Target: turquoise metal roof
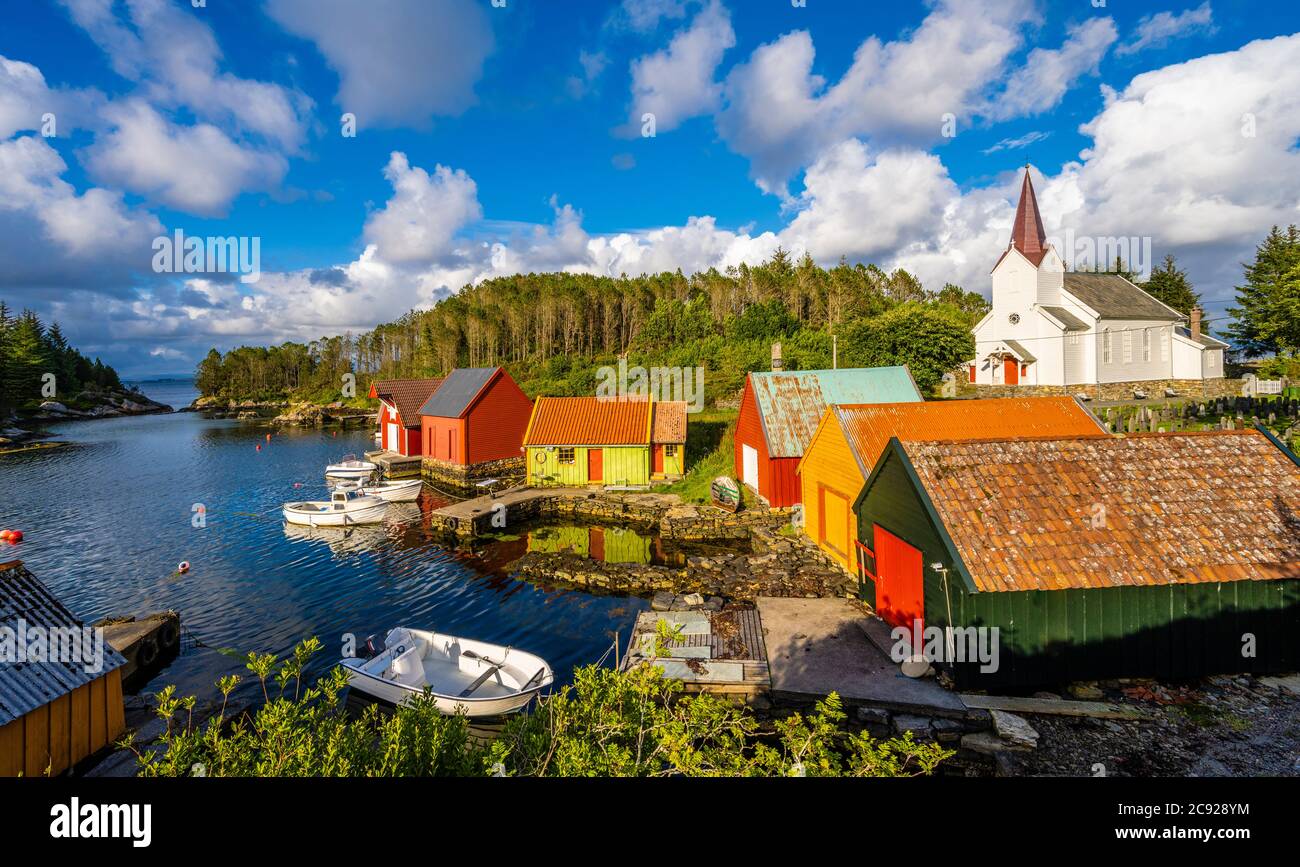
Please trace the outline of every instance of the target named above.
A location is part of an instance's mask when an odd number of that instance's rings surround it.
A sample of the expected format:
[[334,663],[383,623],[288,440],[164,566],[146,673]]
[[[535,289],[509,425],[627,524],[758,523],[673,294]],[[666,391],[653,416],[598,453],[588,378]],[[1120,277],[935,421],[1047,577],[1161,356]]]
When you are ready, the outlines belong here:
[[827,406],[833,404],[892,403],[919,402],[923,399],[906,365],[890,367],[778,372],[754,372],[749,375],[770,456],[776,458],[802,456],[813,436]]

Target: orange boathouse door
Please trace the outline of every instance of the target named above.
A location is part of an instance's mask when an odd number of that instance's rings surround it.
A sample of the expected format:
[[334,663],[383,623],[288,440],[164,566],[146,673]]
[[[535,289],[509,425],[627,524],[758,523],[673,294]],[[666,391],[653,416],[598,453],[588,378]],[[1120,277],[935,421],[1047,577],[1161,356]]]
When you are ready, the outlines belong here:
[[603,449],[588,449],[587,456],[588,483],[603,483]]
[[924,588],[922,552],[878,525],[875,525],[873,542],[877,576],[876,607],[878,615],[892,626],[900,626],[911,629],[915,620],[924,623]]
[[1004,383],[1007,385],[1019,385],[1019,363],[1015,358],[1007,357],[1004,360]]
[[664,445],[655,445],[653,448],[653,474],[664,474]]

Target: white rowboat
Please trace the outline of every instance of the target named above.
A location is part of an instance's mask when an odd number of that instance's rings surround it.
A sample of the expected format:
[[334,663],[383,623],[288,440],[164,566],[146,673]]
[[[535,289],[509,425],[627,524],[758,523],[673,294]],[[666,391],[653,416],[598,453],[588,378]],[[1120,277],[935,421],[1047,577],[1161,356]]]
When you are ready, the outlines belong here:
[[314,527],[345,526],[380,522],[384,520],[389,506],[387,502],[377,497],[362,496],[354,491],[339,490],[332,492],[329,502],[314,501],[287,503],[283,506],[283,517],[291,523]]
[[355,490],[363,496],[374,496],[389,502],[413,502],[418,500],[423,484],[420,479],[414,479],[373,484],[360,484],[352,480],[341,481],[334,490]]
[[516,649],[439,633],[398,627],[390,631],[371,658],[344,658],[340,664],[347,671],[351,688],[392,704],[408,702],[428,688],[440,712],[450,714],[461,712],[471,718],[492,717],[520,710],[538,693],[554,681],[551,667],[539,656]]
[[357,460],[355,455],[346,455],[340,462],[326,466],[325,477],[332,479],[354,479],[363,481],[369,479],[378,467],[373,462]]

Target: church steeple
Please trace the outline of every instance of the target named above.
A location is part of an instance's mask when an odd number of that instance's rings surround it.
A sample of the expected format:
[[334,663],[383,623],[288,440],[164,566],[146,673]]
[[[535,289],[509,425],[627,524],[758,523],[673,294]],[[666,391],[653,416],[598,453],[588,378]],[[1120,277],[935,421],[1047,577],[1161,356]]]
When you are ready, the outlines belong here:
[[1036,266],[1040,264],[1048,249],[1045,231],[1039,211],[1028,165],[1026,165],[1020,196],[1012,231],[1011,245]]

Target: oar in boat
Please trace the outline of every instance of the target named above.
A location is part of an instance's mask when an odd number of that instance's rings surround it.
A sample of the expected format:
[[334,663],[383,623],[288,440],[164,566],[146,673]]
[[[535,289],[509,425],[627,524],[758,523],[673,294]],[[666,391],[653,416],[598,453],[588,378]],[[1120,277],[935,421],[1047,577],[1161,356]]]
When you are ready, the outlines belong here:
[[503,662],[496,662],[486,657],[482,656],[471,650],[465,650],[461,655],[489,664],[490,667],[486,670],[459,695],[459,697],[467,697],[471,695],[487,681],[490,677],[501,669],[504,664]]

